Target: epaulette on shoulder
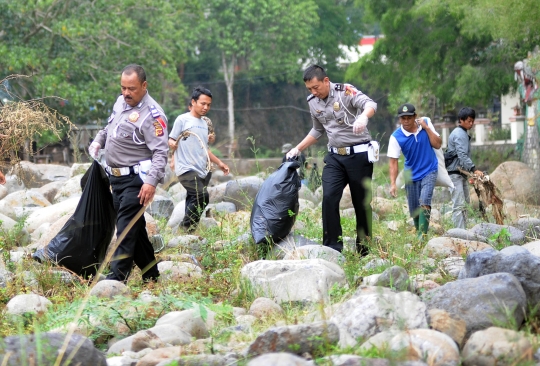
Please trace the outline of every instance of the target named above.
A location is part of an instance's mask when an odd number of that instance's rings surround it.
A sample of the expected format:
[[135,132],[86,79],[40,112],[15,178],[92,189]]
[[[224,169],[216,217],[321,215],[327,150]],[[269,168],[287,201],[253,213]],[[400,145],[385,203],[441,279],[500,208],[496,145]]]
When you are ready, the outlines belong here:
[[336,83],[334,87],[335,90],[338,91],[345,91],[345,85],[341,83]]
[[307,98],[307,102],[308,102],[314,98],[316,97],[312,94],[310,94]]

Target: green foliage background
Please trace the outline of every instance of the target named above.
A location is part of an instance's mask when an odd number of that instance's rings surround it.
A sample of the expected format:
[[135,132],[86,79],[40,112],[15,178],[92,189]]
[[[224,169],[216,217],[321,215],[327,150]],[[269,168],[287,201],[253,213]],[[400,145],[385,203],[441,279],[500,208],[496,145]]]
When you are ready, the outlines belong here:
[[[234,71],[234,118],[241,151],[249,155],[248,136],[254,136],[266,149],[275,150],[284,143],[299,141],[309,130],[311,123],[305,99],[307,92],[302,82],[302,70],[307,64],[317,63],[325,67],[334,82],[350,82],[378,102],[380,109],[369,125],[375,136],[386,136],[393,130],[395,108],[404,101],[415,102],[423,113],[444,115],[466,104],[487,109],[493,99],[515,88],[512,64],[522,59],[540,42],[540,33],[536,25],[540,10],[535,0],[457,0],[453,1],[417,0],[343,0],[337,1],[311,0],[289,3],[282,0],[210,1],[186,0],[122,0],[116,1],[0,0],[0,79],[13,74],[26,75],[10,82],[10,92],[24,100],[57,96],[62,99],[45,99],[47,103],[80,125],[106,118],[119,90],[119,72],[128,63],[140,63],[147,69],[150,92],[163,106],[170,120],[184,112],[190,90],[201,83],[215,92],[211,114],[218,134],[216,148],[223,151],[227,140],[227,94],[222,66],[232,64]],[[381,35],[371,53],[347,67],[339,62],[344,47],[354,47],[363,34]]]

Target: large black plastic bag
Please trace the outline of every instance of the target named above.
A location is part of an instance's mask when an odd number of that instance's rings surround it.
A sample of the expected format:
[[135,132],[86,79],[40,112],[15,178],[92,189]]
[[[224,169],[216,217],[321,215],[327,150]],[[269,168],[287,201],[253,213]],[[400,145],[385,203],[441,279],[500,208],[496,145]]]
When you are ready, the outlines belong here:
[[301,184],[297,171],[300,166],[297,161],[289,161],[284,163],[272,174],[264,181],[257,195],[253,206],[250,220],[252,236],[257,244],[264,243],[268,244],[278,242],[289,234],[295,222],[299,209],[298,194]]
[[85,277],[95,274],[104,257],[115,230],[116,215],[108,178],[104,170],[97,161],[94,161],[90,168],[81,179],[82,196],[74,213],[55,237],[42,249],[35,252],[33,258],[39,261],[49,260],[67,268],[72,271]]

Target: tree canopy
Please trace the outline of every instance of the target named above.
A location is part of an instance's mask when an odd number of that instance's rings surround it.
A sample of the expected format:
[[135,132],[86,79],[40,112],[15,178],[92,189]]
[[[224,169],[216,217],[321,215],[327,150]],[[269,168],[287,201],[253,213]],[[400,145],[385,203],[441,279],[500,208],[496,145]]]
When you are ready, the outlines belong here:
[[[490,22],[501,19],[491,17],[491,13],[484,8],[493,1],[430,1],[363,0],[362,4],[368,9],[373,19],[379,22],[384,36],[375,45],[373,52],[349,68],[346,76],[352,80],[364,79],[371,86],[387,92],[392,110],[405,100],[420,104],[426,110],[435,104],[439,104],[442,114],[460,104],[485,105],[495,96],[499,96],[514,88],[513,67],[514,62],[524,57],[532,46],[531,30],[519,33],[515,26],[512,34],[501,32]],[[504,8],[509,8],[505,1],[495,1],[498,14],[502,14]],[[483,20],[477,28],[476,20],[483,16]],[[520,36],[529,33],[529,38]],[[507,34],[511,36],[502,39]]]
[[88,1],[78,0],[62,1],[56,0],[34,1],[0,1],[0,17],[3,27],[0,37],[0,68],[2,75],[13,74],[31,75],[31,78],[20,79],[14,86],[21,97],[28,99],[56,95],[66,100],[56,105],[62,113],[70,115],[74,121],[85,121],[106,116],[114,98],[119,91],[119,74],[124,65],[138,63],[144,66],[148,74],[149,89],[153,96],[162,103],[171,105],[184,90],[176,71],[176,65],[184,59],[187,41],[184,31],[188,28],[188,22],[201,15],[196,3],[191,4],[188,0],[128,0],[113,2],[102,0]]

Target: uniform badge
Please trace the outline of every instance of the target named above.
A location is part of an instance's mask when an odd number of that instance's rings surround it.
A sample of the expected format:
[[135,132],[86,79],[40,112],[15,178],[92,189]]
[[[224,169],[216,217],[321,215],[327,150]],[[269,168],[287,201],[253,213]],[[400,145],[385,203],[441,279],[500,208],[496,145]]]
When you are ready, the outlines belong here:
[[408,110],[407,106],[403,106],[402,111],[403,112],[407,112]]
[[337,112],[338,111],[340,110],[340,106],[338,102],[334,102],[333,106],[333,110]]
[[113,120],[116,112],[114,110],[108,119],[108,123],[111,123]]
[[164,135],[164,131],[162,126],[159,121],[155,121],[154,120],[153,125],[155,129],[155,136],[159,137]]
[[351,85],[347,84],[345,84],[345,93],[343,93],[347,96],[356,95],[357,93],[357,91],[355,87]]
[[139,117],[139,113],[137,112],[133,112],[128,116],[128,120],[133,123],[137,121]]

